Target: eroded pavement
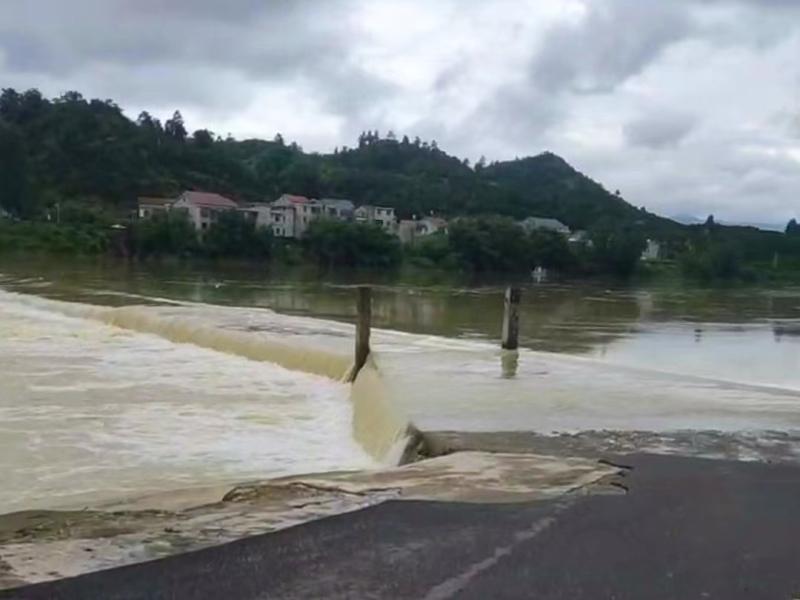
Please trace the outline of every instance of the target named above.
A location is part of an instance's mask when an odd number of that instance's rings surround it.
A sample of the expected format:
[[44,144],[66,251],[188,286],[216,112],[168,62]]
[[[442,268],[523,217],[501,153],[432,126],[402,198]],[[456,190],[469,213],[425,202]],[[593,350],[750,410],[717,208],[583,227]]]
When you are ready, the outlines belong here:
[[141,497],[107,506],[102,510],[60,511],[26,511],[0,516],[0,588],[14,587],[163,557],[285,528],[327,516],[349,512],[394,499],[500,503],[548,500],[569,494],[608,493],[620,490],[613,485],[620,468],[589,458],[565,458],[540,454],[464,451],[386,470],[319,474],[247,483],[226,492],[218,487]]

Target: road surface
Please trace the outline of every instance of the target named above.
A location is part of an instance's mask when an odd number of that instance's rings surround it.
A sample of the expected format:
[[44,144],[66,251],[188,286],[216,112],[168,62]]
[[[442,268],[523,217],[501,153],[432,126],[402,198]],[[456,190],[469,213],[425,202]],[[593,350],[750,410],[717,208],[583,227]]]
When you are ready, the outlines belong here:
[[545,503],[493,505],[398,501],[203,550],[156,561],[0,592],[1,599],[243,599],[324,598],[503,599],[507,598],[651,600],[668,599],[800,599],[800,467],[647,455],[615,457],[614,461],[632,466],[623,481],[628,493],[583,495]]

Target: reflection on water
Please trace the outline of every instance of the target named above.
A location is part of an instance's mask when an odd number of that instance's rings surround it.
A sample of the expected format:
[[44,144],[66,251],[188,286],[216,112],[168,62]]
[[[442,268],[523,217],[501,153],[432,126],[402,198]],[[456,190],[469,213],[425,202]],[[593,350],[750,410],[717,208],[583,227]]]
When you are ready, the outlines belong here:
[[501,358],[501,369],[503,378],[509,379],[514,378],[517,374],[519,363],[519,352],[515,350],[501,350],[500,354]]
[[[521,312],[520,342],[523,347],[543,351],[578,354],[618,364],[767,384],[800,388],[800,289],[783,289],[662,287],[608,287],[603,285],[552,283],[525,287]],[[128,304],[161,299],[270,308],[278,312],[352,322],[354,317],[353,284],[368,281],[375,285],[373,317],[377,326],[409,332],[496,341],[500,337],[503,286],[462,286],[434,281],[408,283],[350,272],[327,274],[322,278],[315,271],[271,272],[264,269],[175,265],[142,266],[123,263],[62,264],[0,264],[0,273],[19,282],[16,287],[65,299],[107,304]],[[509,362],[502,372],[509,374],[514,370]]]

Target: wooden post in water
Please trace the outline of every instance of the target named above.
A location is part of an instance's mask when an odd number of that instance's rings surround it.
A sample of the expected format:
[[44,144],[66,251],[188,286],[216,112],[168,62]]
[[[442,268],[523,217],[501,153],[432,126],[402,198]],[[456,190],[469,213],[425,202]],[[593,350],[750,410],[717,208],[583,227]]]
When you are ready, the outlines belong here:
[[359,286],[357,289],[357,315],[355,349],[355,361],[354,366],[349,378],[351,382],[355,380],[359,372],[365,364],[370,353],[370,339],[372,307],[372,291],[370,287],[366,286]]
[[521,288],[510,286],[505,290],[504,315],[502,329],[502,348],[508,350],[517,350],[518,346],[519,328],[519,306],[521,298]]

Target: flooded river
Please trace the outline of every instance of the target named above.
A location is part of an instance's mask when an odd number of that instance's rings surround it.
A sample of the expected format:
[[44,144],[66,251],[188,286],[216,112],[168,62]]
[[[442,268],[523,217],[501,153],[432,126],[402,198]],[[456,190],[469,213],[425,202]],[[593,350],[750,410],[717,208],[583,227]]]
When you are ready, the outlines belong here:
[[[121,263],[25,264],[0,261],[0,504],[0,512],[30,507],[81,506],[132,494],[327,470],[373,468],[381,464],[352,438],[353,411],[345,385],[320,374],[342,366],[325,360],[325,353],[347,357],[352,349],[353,283],[364,280],[355,276],[325,277],[229,268],[133,267]],[[375,281],[376,351],[386,358],[386,373],[398,383],[399,403],[418,425],[437,429],[571,431],[587,429],[636,430],[800,430],[800,289],[707,289],[663,286],[625,287],[555,283],[526,286],[521,318],[523,350],[513,364],[496,350],[502,311],[502,287],[435,283],[404,284]],[[286,366],[291,348],[305,348],[299,358],[326,364],[304,373],[257,359],[268,342]],[[97,313],[97,307],[144,305],[143,312]],[[204,343],[193,343],[203,326],[230,332],[234,339],[201,331]],[[242,339],[256,335],[258,349]]]

